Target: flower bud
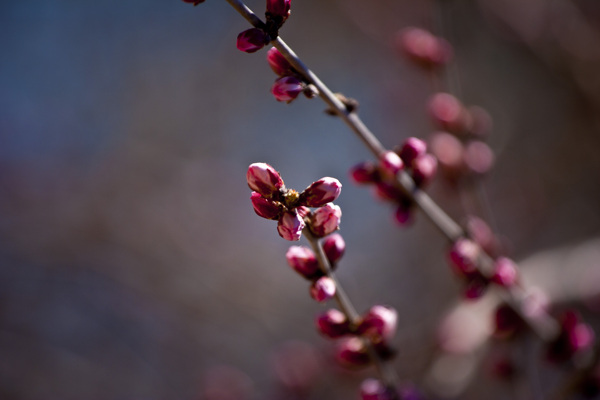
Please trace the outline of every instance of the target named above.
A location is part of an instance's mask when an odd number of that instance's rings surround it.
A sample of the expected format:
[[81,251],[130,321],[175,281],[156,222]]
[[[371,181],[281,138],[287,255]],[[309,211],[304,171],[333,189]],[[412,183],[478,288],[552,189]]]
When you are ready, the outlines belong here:
[[251,28],[240,33],[237,38],[237,43],[236,45],[239,50],[244,52],[251,53],[255,52],[259,50],[265,46],[270,40],[269,36],[261,29],[257,28]]
[[435,175],[437,168],[437,159],[433,155],[429,154],[423,154],[413,159],[411,166],[412,173],[411,174],[416,186],[418,187],[422,187],[429,183]]
[[280,17],[284,19],[287,19],[290,13],[291,4],[291,0],[267,0],[267,13],[271,14],[271,16],[276,17]]
[[404,166],[402,159],[393,151],[385,151],[380,155],[379,162],[380,168],[384,175],[391,179],[393,179],[396,175]]
[[287,60],[279,51],[279,50],[273,47],[267,52],[267,60],[271,68],[277,75],[282,76],[289,76],[292,72],[292,66]]
[[469,276],[469,278],[463,291],[463,295],[466,300],[473,300],[481,298],[485,293],[488,287],[489,281],[482,276],[478,274],[474,274],[473,276]]
[[339,341],[336,351],[336,359],[343,365],[351,367],[354,366],[363,366],[368,364],[370,360],[364,340],[358,337],[349,337]]
[[465,227],[469,237],[482,247],[482,249],[487,253],[493,256],[498,250],[498,241],[492,230],[486,222],[480,218],[471,215],[467,217],[467,221]]
[[446,93],[437,93],[429,100],[429,110],[434,121],[442,128],[452,133],[463,133],[468,129],[470,121],[470,115],[461,102],[453,95]]
[[183,0],[183,2],[192,4],[193,2],[194,6],[195,6],[199,4],[204,2],[206,0]]
[[451,247],[448,255],[450,263],[456,273],[462,276],[472,276],[478,274],[478,263],[481,250],[479,246],[474,242],[465,238],[460,238]]
[[336,292],[336,286],[334,281],[330,277],[324,276],[314,281],[310,288],[310,294],[313,299],[319,302],[322,302],[333,298]]
[[318,237],[323,237],[332,233],[339,228],[341,217],[341,211],[340,207],[331,203],[329,203],[324,206],[319,208],[312,213],[310,217],[310,227],[313,234]]
[[337,262],[343,255],[345,251],[345,241],[339,233],[334,233],[324,238],[322,246],[327,258],[333,268]]
[[299,216],[297,212],[293,211],[286,211],[280,216],[278,223],[277,230],[280,236],[286,240],[293,241],[297,241],[301,238],[302,231],[305,226],[303,219]]
[[491,279],[495,283],[502,286],[507,287],[514,285],[517,280],[518,275],[517,271],[517,267],[515,263],[510,259],[505,257],[500,257],[495,261],[494,266],[494,273]]
[[275,194],[285,187],[282,179],[279,173],[271,166],[265,163],[254,163],[249,166],[246,177],[249,188],[267,198],[271,198]]
[[322,273],[315,255],[312,250],[302,246],[291,246],[286,253],[286,259],[288,263],[294,270],[307,279],[311,280],[321,276]]
[[525,323],[519,314],[509,305],[505,303],[501,303],[496,309],[494,315],[494,334],[501,338],[508,338],[523,329],[525,325]]
[[443,65],[449,61],[452,55],[452,50],[450,44],[445,40],[436,36],[425,30],[418,28],[407,28],[400,33],[398,37],[398,45],[402,51],[404,51],[407,56],[420,65],[424,67],[434,67]]
[[482,175],[488,172],[492,168],[495,157],[493,152],[487,144],[483,142],[475,140],[468,143],[465,148],[464,157],[464,163],[468,170],[476,174]]
[[337,338],[350,333],[350,325],[344,313],[336,309],[329,309],[329,310],[319,315],[316,320],[317,327],[320,333],[330,338]]
[[589,349],[594,345],[594,332],[588,324],[582,322],[579,315],[576,311],[570,310],[562,315],[560,319],[561,330],[559,335],[549,346],[547,350],[547,355],[550,360],[556,362],[566,361],[576,353]]
[[361,400],[392,400],[397,398],[397,396],[394,396],[390,389],[388,389],[380,380],[370,378],[365,380],[361,384],[360,390]]
[[313,183],[303,191],[300,197],[300,202],[304,205],[310,207],[320,207],[337,199],[341,192],[342,185],[337,179],[329,177],[324,177]]
[[375,338],[379,341],[381,340],[386,341],[391,339],[395,333],[397,325],[397,311],[388,306],[378,305],[374,305],[363,317],[357,331],[360,334]]
[[276,80],[271,89],[272,94],[273,94],[277,101],[284,102],[290,102],[296,98],[299,94],[303,92],[304,88],[303,82],[293,76],[286,76]]
[[446,132],[437,132],[430,138],[430,146],[432,154],[437,158],[439,163],[447,177],[451,179],[457,179],[464,170],[464,146],[456,137]]
[[255,213],[261,217],[273,220],[277,220],[283,210],[283,206],[278,202],[267,199],[261,195],[257,192],[252,192],[251,196],[251,200]]
[[395,185],[385,182],[379,182],[375,184],[374,193],[375,197],[381,200],[386,201],[398,201],[405,198],[404,194],[400,188]]
[[401,158],[405,164],[410,165],[416,157],[426,154],[427,150],[427,146],[426,142],[418,138],[414,137],[409,137],[404,141],[399,149],[397,149],[397,153]]
[[394,213],[394,219],[399,225],[403,226],[407,226],[411,225],[414,221],[414,215],[412,203],[408,201],[400,201],[398,204]]
[[356,165],[349,171],[351,179],[358,184],[372,183],[376,182],[380,180],[378,167],[373,163],[368,161]]

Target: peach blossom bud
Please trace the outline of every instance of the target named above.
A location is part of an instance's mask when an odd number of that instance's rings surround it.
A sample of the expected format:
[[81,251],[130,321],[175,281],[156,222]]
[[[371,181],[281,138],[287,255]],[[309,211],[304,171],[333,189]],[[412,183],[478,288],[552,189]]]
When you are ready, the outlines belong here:
[[408,137],[397,150],[397,154],[401,157],[405,164],[410,165],[416,157],[426,154],[427,150],[427,146],[426,142],[418,138],[414,137]]
[[379,170],[375,164],[371,162],[367,161],[356,165],[349,170],[350,176],[355,183],[359,184],[372,183],[376,182],[380,180],[379,174]]
[[411,166],[411,175],[417,187],[422,187],[429,183],[433,178],[437,170],[437,159],[433,155],[429,154],[422,154],[413,159]]
[[280,216],[278,223],[277,230],[280,236],[286,240],[293,241],[298,241],[300,238],[305,224],[302,218],[294,211],[286,211]]
[[494,161],[494,154],[490,147],[486,143],[479,141],[471,141],[466,146],[464,156],[464,162],[467,168],[472,172],[476,174],[485,174],[492,168]]
[[462,276],[471,276],[478,272],[478,263],[481,250],[479,246],[474,242],[465,238],[460,238],[450,248],[448,255],[450,263],[455,272]]
[[395,152],[391,151],[385,151],[380,155],[379,162],[381,172],[388,178],[393,179],[399,171],[403,169],[404,164],[401,158]]
[[237,38],[237,43],[236,45],[239,50],[244,52],[251,53],[255,52],[259,50],[265,46],[270,40],[269,36],[261,29],[257,28],[251,28],[240,33]]
[[440,165],[442,167],[448,178],[458,178],[464,169],[464,147],[460,141],[454,136],[445,132],[437,132],[430,138],[430,148],[433,155],[437,158]]
[[323,241],[323,249],[329,262],[330,262],[333,268],[337,262],[343,255],[345,251],[345,241],[339,233],[333,233],[325,238]]
[[310,227],[312,232],[318,237],[323,237],[332,233],[338,229],[342,215],[340,207],[331,203],[329,203],[324,206],[317,209],[310,216]]
[[278,202],[267,199],[261,195],[257,192],[252,192],[251,196],[251,200],[255,213],[260,216],[264,218],[273,220],[277,220],[283,210],[283,206]]
[[293,76],[286,76],[276,80],[271,89],[272,94],[273,94],[277,101],[284,102],[290,102],[296,98],[299,94],[303,92],[304,88],[303,82]]
[[383,340],[386,341],[392,338],[396,331],[397,323],[397,312],[392,307],[380,305],[375,305],[363,316],[358,328],[358,333],[379,339],[377,341]]
[[320,333],[330,338],[337,338],[350,333],[350,327],[349,322],[344,314],[340,311],[336,309],[329,309],[329,310],[319,315],[316,320],[317,327]]
[[494,274],[491,279],[495,283],[502,286],[509,287],[515,284],[517,280],[518,275],[517,268],[516,264],[510,259],[505,257],[500,257],[495,261],[494,266]]
[[326,276],[324,276],[314,281],[310,288],[310,294],[312,298],[319,302],[322,302],[333,298],[336,292],[336,286],[334,280]]
[[247,173],[247,182],[251,190],[259,193],[265,197],[270,198],[281,190],[285,188],[284,183],[279,173],[271,166],[265,163],[254,163],[249,166]]
[[429,110],[435,122],[442,128],[452,133],[462,133],[466,131],[470,122],[470,116],[463,104],[453,95],[446,93],[438,93],[433,95],[429,102]]
[[183,2],[193,4],[195,6],[199,4],[204,2],[206,0],[183,0]]
[[267,0],[267,13],[271,14],[271,16],[276,17],[280,17],[284,19],[287,19],[290,13],[291,4],[291,0]]
[[286,253],[286,259],[288,263],[294,270],[307,279],[312,280],[322,275],[317,259],[313,251],[308,248],[301,246],[291,246]]
[[336,350],[336,358],[341,364],[349,367],[356,366],[363,366],[368,364],[370,360],[365,343],[360,337],[350,337],[339,340]]
[[304,205],[310,207],[320,207],[337,199],[341,192],[342,185],[337,179],[329,177],[324,177],[313,183],[303,191],[300,197],[300,202]]
[[364,400],[392,400],[397,398],[382,382],[376,379],[369,378],[365,380],[361,383],[360,391],[361,399]]
[[434,67],[442,65],[448,62],[452,55],[452,50],[450,44],[445,40],[435,36],[429,32],[423,29],[410,27],[404,30],[398,35],[398,46],[405,52],[407,56],[420,65],[424,67]]
[[267,53],[267,60],[271,68],[277,75],[282,76],[289,76],[292,72],[292,67],[290,63],[285,58],[274,46]]

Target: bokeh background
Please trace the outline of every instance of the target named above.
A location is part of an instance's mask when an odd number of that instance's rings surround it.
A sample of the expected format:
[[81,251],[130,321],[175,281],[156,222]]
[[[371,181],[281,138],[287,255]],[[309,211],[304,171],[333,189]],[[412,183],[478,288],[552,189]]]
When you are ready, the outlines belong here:
[[[423,217],[407,230],[393,224],[390,207],[375,201],[370,190],[352,185],[346,174],[350,166],[371,156],[341,122],[324,114],[321,101],[300,98],[290,105],[275,102],[268,91],[275,77],[265,62],[265,51],[250,55],[235,49],[235,36],[249,26],[225,1],[209,0],[196,8],[177,0],[113,1],[0,1],[0,380],[2,399],[229,399],[217,394],[222,386],[240,391],[236,399],[294,398],[282,385],[281,371],[300,377],[317,361],[321,367],[304,399],[355,399],[358,381],[374,371],[348,373],[329,365],[332,345],[314,331],[313,316],[325,308],[308,298],[308,285],[286,265],[284,255],[289,244],[278,238],[274,224],[253,214],[244,175],[250,162],[268,162],[281,172],[288,187],[301,189],[322,176],[338,177],[344,186],[339,202],[343,212],[341,229],[348,251],[339,268],[339,278],[360,311],[378,302],[395,306],[400,318],[395,366],[403,380],[420,384],[436,351],[436,326],[456,300],[460,289],[444,262],[445,241]],[[490,222],[506,240],[508,252],[519,261],[542,251],[555,251],[589,241],[600,233],[600,8],[597,1],[473,0],[443,2],[460,74],[463,101],[485,107],[495,119],[490,144],[496,152],[496,167],[483,183],[493,215]],[[434,27],[438,12],[431,1],[297,0],[281,35],[330,87],[360,101],[360,115],[387,147],[395,146],[408,136],[426,137],[434,130],[424,107],[433,90],[428,77],[400,55],[394,45],[394,34],[406,26]],[[465,217],[464,200],[441,182],[433,182],[431,195],[460,222]],[[460,398],[480,398],[483,389],[496,388],[484,398],[517,398],[503,386],[481,376]],[[274,369],[274,355],[283,349],[286,362]],[[261,14],[265,2],[251,0],[247,5]],[[294,373],[285,368],[308,365]],[[597,270],[598,258],[586,262]],[[582,310],[594,321],[590,308]]]

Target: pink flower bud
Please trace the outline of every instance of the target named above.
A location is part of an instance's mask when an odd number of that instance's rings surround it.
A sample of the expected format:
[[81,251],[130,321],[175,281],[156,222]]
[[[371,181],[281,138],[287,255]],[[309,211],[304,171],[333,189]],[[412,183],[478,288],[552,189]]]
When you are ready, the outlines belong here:
[[577,353],[591,348],[594,343],[594,332],[588,324],[581,322],[581,318],[577,312],[573,310],[569,310],[560,317],[561,331],[559,335],[549,346],[547,350],[547,355],[550,360],[556,362],[562,362],[567,360]]
[[404,194],[401,189],[394,185],[386,182],[377,182],[374,189],[374,193],[375,197],[381,200],[386,201],[398,201],[404,199]]
[[310,227],[312,232],[318,237],[324,237],[334,232],[339,226],[341,218],[341,211],[340,207],[331,203],[329,203],[324,206],[319,208],[312,213],[310,217]]
[[283,210],[283,206],[278,202],[267,199],[261,195],[257,192],[252,192],[251,196],[251,200],[255,213],[261,217],[273,220],[277,220]]
[[411,174],[414,181],[417,187],[422,187],[429,183],[433,178],[437,170],[437,159],[433,155],[429,154],[423,154],[413,159],[411,166],[412,173]]
[[362,318],[362,320],[358,328],[358,333],[372,337],[376,339],[376,341],[386,341],[391,339],[395,333],[397,325],[397,311],[388,306],[378,305],[374,305]]
[[273,94],[277,101],[284,102],[290,102],[296,98],[299,94],[303,92],[304,88],[303,82],[293,76],[286,76],[276,80],[271,89],[272,94]]
[[370,360],[365,343],[360,337],[350,337],[339,340],[336,350],[336,358],[341,364],[349,367],[356,366],[363,366],[368,364]]
[[303,191],[300,197],[300,202],[306,206],[311,207],[320,207],[337,199],[341,192],[342,185],[337,179],[329,177],[324,177],[313,183]]
[[469,277],[465,287],[464,286],[463,295],[466,300],[473,300],[481,298],[485,293],[488,287],[489,281],[482,276],[478,274],[473,275]]
[[279,173],[271,166],[265,163],[254,163],[249,166],[246,177],[249,188],[265,197],[270,198],[284,188],[284,183]]
[[326,276],[324,276],[314,281],[310,288],[310,294],[312,298],[319,302],[322,302],[330,299],[334,297],[336,292],[336,286],[334,280]]
[[509,305],[505,303],[501,303],[496,309],[494,315],[494,334],[499,337],[504,338],[512,336],[519,331],[524,328],[525,324],[520,315]]
[[350,327],[349,322],[344,314],[340,311],[336,309],[329,309],[329,310],[319,315],[316,320],[317,327],[320,333],[330,338],[337,338],[350,333]]
[[481,175],[487,173],[492,167],[495,159],[494,154],[490,147],[486,143],[479,141],[471,141],[465,146],[464,162],[469,171]]
[[274,46],[267,53],[267,60],[271,68],[277,75],[282,76],[289,76],[292,72],[292,67],[290,63],[285,58]]
[[194,4],[194,7],[195,6],[199,4],[204,2],[206,0],[183,0],[183,2],[187,3]]
[[294,211],[286,211],[280,216],[278,223],[277,230],[280,236],[286,240],[292,241],[296,241],[300,240],[303,228],[306,226],[302,218]]
[[364,400],[392,400],[397,398],[382,382],[376,379],[369,378],[365,380],[361,383],[360,391],[361,399]]
[[450,44],[442,38],[439,38],[427,31],[419,28],[407,28],[400,33],[398,37],[398,46],[405,52],[407,56],[420,65],[424,67],[433,67],[442,65],[448,62],[452,55],[452,50]]
[[284,20],[287,19],[290,13],[291,4],[291,0],[267,0],[267,13],[271,14],[271,16],[276,17],[282,17]]
[[484,251],[493,256],[498,250],[498,241],[493,232],[487,223],[481,219],[475,216],[468,216],[466,224],[466,229],[469,237],[482,247]]
[[430,144],[431,152],[437,158],[440,165],[448,178],[454,179],[459,177],[464,169],[464,145],[454,136],[445,132],[437,132],[431,137]]
[[241,51],[249,53],[252,53],[257,51],[264,47],[270,40],[269,36],[261,29],[255,28],[251,28],[240,33],[237,38],[237,48]]
[[400,201],[398,204],[394,213],[394,219],[399,225],[403,226],[407,226],[411,225],[414,221],[414,214],[413,210],[412,203],[403,201]]
[[427,146],[426,142],[418,138],[414,137],[409,137],[402,143],[401,147],[397,150],[397,154],[401,157],[405,164],[410,165],[416,157],[426,154],[427,150]]
[[328,260],[331,264],[332,268],[343,255],[345,251],[345,241],[339,233],[334,233],[324,238],[322,246]]
[[312,250],[302,246],[291,246],[286,253],[286,259],[288,263],[294,270],[307,279],[312,280],[322,275],[318,262],[315,255]]
[[460,101],[453,95],[446,93],[437,93],[429,100],[429,110],[434,120],[439,126],[448,131],[454,133],[462,133],[467,130],[470,122],[470,115]]
[[495,261],[494,266],[494,274],[491,279],[495,283],[505,287],[509,287],[515,284],[517,280],[518,275],[517,268],[516,264],[510,259],[505,257],[500,257]]
[[349,171],[351,179],[358,184],[372,183],[376,182],[380,180],[379,171],[376,165],[371,162],[367,161],[356,165]]
[[460,238],[451,247],[448,255],[450,263],[456,273],[462,276],[472,276],[478,273],[478,263],[481,250],[479,246],[474,242],[465,238]]
[[396,175],[404,166],[402,159],[393,151],[386,151],[381,154],[379,159],[379,163],[381,170],[388,178],[393,179]]

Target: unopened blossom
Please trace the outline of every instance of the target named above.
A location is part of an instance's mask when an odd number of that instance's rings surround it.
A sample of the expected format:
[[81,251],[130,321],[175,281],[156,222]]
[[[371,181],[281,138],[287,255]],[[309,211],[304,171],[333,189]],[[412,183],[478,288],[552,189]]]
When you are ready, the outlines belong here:
[[328,260],[331,264],[333,268],[337,262],[343,255],[345,251],[345,242],[342,236],[338,233],[333,233],[325,238],[323,241],[322,246]]
[[285,239],[291,241],[299,241],[305,224],[302,218],[294,211],[285,211],[281,216],[278,221],[277,230],[280,236]]
[[547,356],[549,360],[556,362],[563,362],[569,359],[577,353],[591,349],[594,343],[594,333],[590,326],[582,321],[580,316],[575,310],[568,310],[562,314],[559,320],[561,330],[557,338],[548,345],[547,352]]
[[426,154],[427,150],[427,146],[426,142],[418,138],[414,137],[409,137],[402,143],[399,149],[397,149],[397,153],[401,158],[405,164],[410,165],[416,157]]
[[411,175],[417,187],[422,187],[429,183],[433,178],[437,170],[437,159],[433,155],[429,154],[423,154],[414,158],[411,163]]
[[399,225],[403,226],[407,226],[413,223],[414,217],[413,204],[410,202],[400,201],[396,207],[394,214],[394,219]]
[[448,62],[452,55],[452,49],[449,43],[442,38],[437,37],[424,29],[411,27],[403,30],[398,36],[398,45],[402,51],[404,51],[407,56],[420,65],[424,67],[433,67],[440,66]]
[[322,275],[317,259],[313,251],[306,247],[302,246],[291,246],[286,253],[286,259],[288,263],[294,270],[307,279],[313,279]]
[[382,382],[376,379],[370,378],[365,380],[361,384],[360,390],[361,400],[393,400],[397,398]]
[[446,132],[435,132],[430,139],[430,148],[433,155],[437,158],[442,170],[448,178],[455,179],[460,176],[464,169],[464,146],[458,138],[451,134]]
[[465,132],[470,125],[470,115],[467,110],[458,98],[448,93],[438,93],[433,95],[429,101],[429,110],[434,121],[442,128],[450,132],[459,134]]
[[324,177],[313,183],[303,191],[300,197],[300,202],[306,206],[311,207],[320,207],[337,199],[341,192],[342,185],[337,179],[329,177]]
[[284,183],[279,173],[271,166],[265,163],[254,163],[249,166],[246,177],[249,188],[265,197],[269,198],[280,191],[281,189],[285,188]]
[[389,179],[393,179],[399,171],[403,169],[404,163],[400,157],[395,152],[391,151],[386,151],[381,154],[379,158],[379,162],[380,168],[384,175]]
[[183,0],[183,2],[187,3],[194,4],[194,7],[195,6],[199,4],[204,2],[206,0]]
[[264,218],[273,220],[277,220],[281,214],[283,210],[282,204],[276,201],[271,200],[264,197],[258,192],[252,192],[251,196],[251,200],[254,210],[256,214]]
[[310,230],[318,237],[323,237],[332,233],[338,229],[341,218],[341,211],[340,207],[331,203],[329,203],[324,206],[319,208],[310,214]]
[[271,89],[271,93],[273,94],[277,101],[284,102],[290,102],[296,98],[299,94],[303,92],[305,86],[304,83],[297,78],[293,76],[286,76],[276,80]]
[[349,172],[351,178],[355,183],[359,184],[374,183],[380,180],[379,174],[379,170],[375,164],[369,161],[367,161],[358,164],[352,167]]
[[452,245],[448,253],[448,257],[451,265],[457,274],[464,276],[474,275],[478,270],[478,264],[481,251],[480,247],[474,241],[464,238],[460,238]]
[[327,276],[323,276],[313,282],[310,288],[310,294],[313,299],[319,302],[322,302],[330,299],[334,297],[336,292],[336,286],[334,280]]
[[495,158],[494,154],[490,147],[485,142],[474,140],[465,145],[464,159],[464,163],[470,172],[481,175],[487,173],[493,166]]
[[238,36],[236,45],[239,50],[248,53],[253,53],[259,50],[265,46],[270,40],[269,36],[261,29],[257,28],[252,28],[241,32]]
[[397,325],[397,318],[398,320],[397,312],[392,307],[381,305],[375,305],[362,317],[358,329],[358,333],[382,340],[386,341],[391,339],[395,333]]
[[350,333],[350,325],[344,313],[336,309],[329,309],[329,310],[319,315],[316,319],[316,325],[319,332],[324,335],[330,338],[337,338],[346,335]]
[[469,276],[467,280],[466,284],[463,290],[463,295],[466,300],[473,300],[481,298],[485,293],[488,287],[489,281],[479,274],[476,273]]
[[370,358],[364,340],[358,337],[354,336],[353,337],[343,338],[338,342],[336,350],[336,359],[342,364],[348,366],[364,366],[370,362]]
[[279,51],[279,50],[273,47],[267,52],[267,60],[272,70],[278,75],[283,77],[292,74],[292,66],[287,60]]
[[266,6],[268,15],[269,13],[271,17],[279,17],[283,19],[283,20],[287,19],[290,13],[291,4],[291,0],[267,0],[267,4]]
[[491,279],[494,283],[502,286],[509,287],[515,284],[518,276],[516,264],[511,259],[504,257],[500,257],[495,261],[494,266],[494,273]]

